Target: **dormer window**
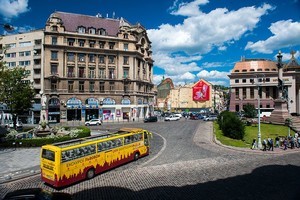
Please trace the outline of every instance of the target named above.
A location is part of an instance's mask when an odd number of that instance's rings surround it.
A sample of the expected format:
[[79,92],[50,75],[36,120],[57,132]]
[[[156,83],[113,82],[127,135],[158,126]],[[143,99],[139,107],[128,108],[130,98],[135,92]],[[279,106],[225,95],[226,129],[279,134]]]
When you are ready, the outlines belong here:
[[258,69],[256,70],[258,71],[262,71],[262,69],[260,68]]
[[239,72],[239,70],[235,70],[234,72]]
[[106,30],[102,28],[100,29],[99,30],[99,35],[106,35]]
[[90,28],[89,30],[89,34],[96,34],[96,29],[94,28]]
[[85,33],[85,29],[86,31],[85,27],[78,27],[78,33]]
[[58,29],[58,27],[56,26],[51,26],[51,30],[53,31],[57,31]]
[[128,34],[124,34],[123,37],[124,35],[124,39],[128,39],[128,37],[129,39]]
[[243,69],[242,72],[247,72],[247,70],[245,69]]

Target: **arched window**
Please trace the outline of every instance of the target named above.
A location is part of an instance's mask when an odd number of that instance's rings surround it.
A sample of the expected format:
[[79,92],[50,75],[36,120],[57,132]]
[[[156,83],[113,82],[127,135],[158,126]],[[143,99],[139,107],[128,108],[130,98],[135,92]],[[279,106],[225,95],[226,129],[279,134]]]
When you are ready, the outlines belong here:
[[143,103],[143,101],[140,97],[138,100],[138,105],[142,105]]
[[121,104],[124,105],[130,105],[131,104],[130,99],[124,98],[126,99],[122,99]]
[[111,98],[105,98],[103,101],[103,105],[115,105],[115,100]]

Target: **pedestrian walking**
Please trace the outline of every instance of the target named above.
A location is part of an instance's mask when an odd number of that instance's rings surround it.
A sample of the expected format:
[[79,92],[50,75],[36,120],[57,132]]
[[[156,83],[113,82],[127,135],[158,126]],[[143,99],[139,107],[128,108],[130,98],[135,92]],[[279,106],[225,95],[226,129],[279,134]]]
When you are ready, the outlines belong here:
[[283,142],[284,148],[284,150],[286,150],[288,145],[288,142],[286,137],[285,137]]
[[266,151],[267,146],[267,142],[265,138],[262,143],[263,147],[263,151]]
[[251,149],[256,149],[256,145],[257,147],[256,143],[256,139],[254,138],[252,142],[252,146]]
[[274,143],[272,137],[270,140],[269,152],[270,150],[273,151],[274,147]]

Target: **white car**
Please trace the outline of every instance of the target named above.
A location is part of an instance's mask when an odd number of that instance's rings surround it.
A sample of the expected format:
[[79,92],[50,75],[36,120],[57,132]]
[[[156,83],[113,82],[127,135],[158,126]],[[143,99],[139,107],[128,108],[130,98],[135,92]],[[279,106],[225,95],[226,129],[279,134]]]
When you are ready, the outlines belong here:
[[166,117],[165,117],[164,121],[176,121],[180,120],[180,117],[179,116],[171,115]]
[[[23,125],[21,121],[17,121],[19,122],[16,122],[16,128],[18,129],[22,129],[23,127]],[[13,122],[10,122],[4,126],[7,128],[14,128],[14,123]]]
[[212,116],[208,116],[202,119],[205,121],[212,121],[217,120],[217,116],[211,115]]
[[101,125],[102,123],[101,119],[92,119],[90,120],[85,122],[86,127],[87,126],[94,125]]

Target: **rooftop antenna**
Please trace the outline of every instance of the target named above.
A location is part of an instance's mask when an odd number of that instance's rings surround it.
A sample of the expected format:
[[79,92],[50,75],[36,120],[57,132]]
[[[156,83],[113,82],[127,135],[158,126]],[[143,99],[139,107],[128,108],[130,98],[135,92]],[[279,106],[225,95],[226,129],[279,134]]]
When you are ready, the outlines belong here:
[[115,16],[115,12],[114,11],[112,17],[114,20]]

